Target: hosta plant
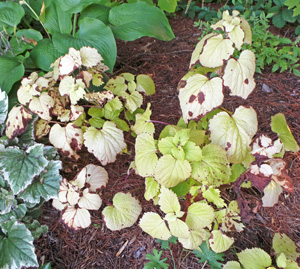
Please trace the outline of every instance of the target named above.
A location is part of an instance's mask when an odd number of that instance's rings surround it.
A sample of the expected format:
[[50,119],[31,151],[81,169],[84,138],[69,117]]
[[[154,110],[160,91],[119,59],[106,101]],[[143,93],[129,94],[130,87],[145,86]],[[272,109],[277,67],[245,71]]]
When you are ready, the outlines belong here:
[[[136,156],[134,166],[136,173],[146,178],[145,183],[146,187],[145,198],[159,205],[162,213],[146,212],[140,220],[140,228],[155,238],[166,240],[175,235],[186,249],[197,249],[203,241],[207,241],[213,251],[219,253],[226,251],[233,244],[234,239],[225,234],[230,231],[242,231],[244,226],[241,221],[248,213],[240,189],[245,186],[243,182],[248,180],[255,187],[264,193],[263,206],[273,206],[277,201],[282,188],[292,193],[292,183],[286,171],[286,164],[281,158],[285,151],[298,151],[299,147],[289,129],[283,114],[278,114],[272,117],[272,129],[277,135],[277,140],[262,136],[254,139],[258,129],[258,122],[255,110],[251,107],[239,106],[233,113],[221,107],[224,97],[223,91],[226,86],[232,95],[246,99],[254,89],[255,56],[251,50],[240,51],[244,43],[251,43],[251,30],[247,22],[238,16],[238,12],[234,11],[232,15],[225,11],[222,19],[212,26],[218,32],[205,35],[193,52],[190,66],[192,70],[179,82],[179,98],[183,116],[177,125],[166,125],[156,141],[154,137],[155,129],[150,119],[151,113],[150,104],[144,113],[136,117],[136,122],[132,129],[137,135],[135,147]],[[237,201],[226,202],[222,197],[220,190],[229,187],[232,182],[236,182],[231,186],[239,195]]]
[[[78,151],[84,146],[104,165],[115,161],[117,155],[126,149],[123,132],[131,130],[128,123],[135,119],[135,115],[139,110],[143,102],[143,92],[149,95],[155,93],[155,87],[151,78],[146,75],[135,75],[124,73],[108,81],[103,91],[91,91],[92,86],[100,86],[104,83],[102,73],[109,68],[102,63],[102,58],[95,48],[83,47],[79,50],[70,47],[69,53],[59,58],[52,64],[53,70],[41,77],[35,72],[28,77],[23,78],[17,94],[20,105],[13,107],[8,116],[8,123],[6,129],[6,134],[9,139],[13,139],[17,134],[21,133],[35,113],[39,118],[35,126],[35,135],[37,139],[49,134],[49,140],[62,154],[75,159],[79,158]],[[125,110],[126,121],[120,118]]]
[[[61,163],[57,158],[58,154],[55,148],[38,144],[34,142],[33,126],[33,120],[26,126],[22,126],[22,135],[18,136],[20,130],[16,132],[14,140],[9,140],[4,135],[0,140],[0,250],[1,254],[0,259],[0,268],[17,268],[33,266],[38,266],[37,258],[34,252],[33,240],[37,238],[43,233],[47,231],[47,226],[41,225],[35,218],[40,215],[40,206],[46,201],[57,197],[61,179],[59,172],[61,168]],[[4,92],[0,91],[0,128],[2,133],[5,122],[8,106],[7,96]]]

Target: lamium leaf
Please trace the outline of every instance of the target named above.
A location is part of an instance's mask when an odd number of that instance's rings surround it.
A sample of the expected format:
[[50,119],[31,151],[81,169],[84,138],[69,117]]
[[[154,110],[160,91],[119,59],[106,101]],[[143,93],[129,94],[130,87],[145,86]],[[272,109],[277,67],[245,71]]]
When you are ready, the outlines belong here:
[[84,208],[90,210],[97,210],[101,207],[102,201],[99,195],[95,193],[90,193],[88,188],[84,189],[78,202],[78,206],[81,208]]
[[221,148],[219,145],[209,144],[203,147],[202,152],[203,157],[201,161],[196,162],[192,162],[192,177],[196,180],[205,185],[211,185],[218,186],[229,183],[231,171],[228,160],[227,161],[226,151]]
[[145,180],[145,188],[146,188],[144,196],[147,201],[150,201],[148,200],[152,199],[157,196],[158,193],[160,188],[159,184],[157,183],[153,177],[147,177]]
[[254,248],[250,249],[246,249],[239,253],[237,253],[238,258],[240,263],[246,268],[264,269],[267,267],[271,266],[272,263],[271,258],[265,251],[259,248]]
[[88,186],[89,191],[95,192],[99,189],[106,186],[106,185],[108,181],[108,174],[106,170],[103,167],[92,164],[89,164],[83,168],[76,176],[74,180],[75,181],[83,182],[80,188],[83,188],[87,182]]
[[61,161],[49,161],[48,165],[47,165],[42,173],[36,178],[34,180],[31,185],[28,186],[18,197],[22,198],[23,200],[32,204],[38,204],[42,198],[47,201],[53,198],[57,198],[62,178],[59,173],[59,171],[61,168]]
[[166,214],[171,213],[179,213],[180,211],[180,206],[177,195],[171,190],[162,186],[161,186],[158,204],[160,205],[160,209]]
[[68,227],[75,229],[73,230],[77,230],[81,228],[87,228],[91,223],[91,218],[90,214],[88,210],[84,208],[77,208],[74,206],[69,206],[63,211],[62,220]]
[[181,182],[185,181],[191,174],[191,166],[189,162],[185,160],[177,160],[170,155],[164,155],[159,159],[154,171],[155,179],[162,185],[168,188],[170,187],[174,187],[175,186]]
[[108,163],[115,162],[117,154],[121,153],[126,147],[124,140],[123,133],[120,129],[119,130],[113,122],[106,121],[103,126],[101,130],[99,130],[93,127],[89,127],[84,134],[84,144],[87,148],[90,153],[93,153],[96,158],[100,161],[102,165],[106,165]]
[[9,113],[7,119],[6,126],[6,130],[5,132],[7,137],[11,140],[25,131],[28,125],[28,124],[32,118],[32,116],[26,108],[22,106],[16,107],[18,106],[14,106]]
[[0,149],[0,169],[3,173],[3,176],[10,186],[10,187],[15,195],[23,191],[26,187],[32,183],[34,177],[40,174],[43,170],[49,163],[43,155],[43,144],[35,144],[27,149],[25,152],[16,147],[9,147],[5,149]]
[[184,248],[192,250],[198,249],[199,247],[206,238],[206,231],[203,229],[199,230],[190,230],[187,238],[178,238],[178,241],[182,244]]
[[221,253],[224,252],[230,248],[230,246],[234,243],[234,239],[225,235],[219,230],[213,230],[211,234],[211,238],[209,239],[209,243],[212,250],[217,253]]
[[124,40],[131,41],[139,38],[145,36],[154,37],[161,40],[169,41],[174,38],[174,35],[167,19],[162,10],[154,6],[151,6],[146,3],[139,1],[135,3],[125,3],[121,5],[113,7],[110,11],[109,16],[109,20],[110,26],[116,38]]
[[142,210],[142,209],[138,201],[133,197],[132,197],[130,193],[126,193],[119,192],[114,196],[113,201],[113,206],[108,206],[104,208],[102,212],[106,225],[109,229],[113,231],[118,230],[132,226],[137,220]]
[[236,109],[235,113],[231,116],[225,112],[221,112],[216,115],[210,120],[209,129],[211,133],[211,142],[220,146],[227,151],[227,155],[231,163],[240,163],[247,158],[248,154],[250,150],[250,145],[252,137],[256,134],[258,125],[256,111],[251,107],[249,108],[241,106]]
[[34,239],[30,231],[26,228],[25,224],[17,222],[16,218],[13,218],[1,224],[1,228],[4,235],[0,235],[0,253],[1,251],[0,260],[0,268],[22,268],[23,266],[28,267],[37,267],[39,266],[36,255],[35,256],[33,241]]
[[272,245],[274,250],[275,250],[276,254],[284,253],[287,259],[296,260],[300,255],[300,253],[297,252],[297,248],[294,242],[285,234],[275,233],[274,238],[273,236],[273,241]]
[[152,113],[150,109],[151,105],[149,102],[147,105],[147,108],[144,113],[140,113],[136,114],[136,120],[134,126],[131,127],[132,131],[133,131],[138,135],[142,133],[144,133],[153,134],[155,131],[154,123],[150,122],[150,117]]
[[199,119],[215,108],[219,106],[223,103],[224,96],[223,95],[223,87],[221,78],[217,77],[210,79],[203,75],[199,74],[195,74],[186,80],[182,80],[184,86],[179,89],[179,97],[181,109],[183,114],[183,118],[186,123],[192,119]]
[[224,81],[224,85],[229,87],[231,91],[231,96],[239,96],[245,99],[249,96],[250,93],[254,90],[255,86],[254,75],[256,66],[255,61],[255,55],[252,51],[248,50],[244,50],[240,55],[238,60],[233,59],[233,58],[229,60],[225,68],[224,73],[223,79]]
[[165,221],[156,213],[152,212],[146,212],[140,220],[139,225],[143,231],[155,238],[163,240],[168,240],[171,236],[171,234],[169,230],[166,225]]
[[199,60],[201,65],[205,67],[214,68],[218,67],[223,65],[223,60],[228,60],[233,53],[234,51],[233,42],[229,39],[224,39],[222,35],[223,34],[218,34],[207,39],[203,47],[203,49],[200,55]]
[[33,113],[38,115],[41,118],[47,121],[50,121],[52,118],[50,114],[50,109],[54,107],[54,101],[52,97],[47,94],[49,93],[43,92],[40,96],[36,97],[34,96],[30,102],[29,104],[29,108]]
[[8,98],[6,92],[1,90],[0,88],[0,125],[4,123],[6,119],[8,111]]
[[70,158],[74,157],[77,161],[78,160],[80,156],[76,153],[82,147],[83,143],[83,131],[79,128],[78,128],[71,123],[69,123],[66,127],[62,127],[58,124],[53,125],[49,134],[49,140],[62,154],[67,156]]
[[2,223],[13,218],[14,217],[19,220],[24,218],[27,212],[27,206],[24,204],[21,204],[13,206],[9,212],[5,214],[0,214],[0,223]]
[[207,227],[211,224],[215,217],[214,210],[212,207],[204,203],[200,202],[194,202],[193,204],[189,206],[186,219],[186,222],[189,228],[193,230],[200,230],[203,228]]
[[153,137],[154,136],[147,133],[143,133],[139,135],[138,135],[136,139],[135,148],[135,154],[136,152],[135,160],[137,172],[140,176],[146,177],[149,176],[153,176],[156,165],[158,161],[158,158],[156,154],[157,148],[156,150],[155,142]]
[[264,195],[262,198],[263,203],[263,207],[273,207],[278,201],[279,197],[282,192],[283,191],[281,186],[272,180],[271,181],[264,189]]
[[280,139],[284,145],[285,150],[289,151],[298,152],[300,148],[291,132],[289,127],[287,124],[285,117],[282,113],[279,113],[274,116],[271,117],[271,127],[272,131],[277,133]]

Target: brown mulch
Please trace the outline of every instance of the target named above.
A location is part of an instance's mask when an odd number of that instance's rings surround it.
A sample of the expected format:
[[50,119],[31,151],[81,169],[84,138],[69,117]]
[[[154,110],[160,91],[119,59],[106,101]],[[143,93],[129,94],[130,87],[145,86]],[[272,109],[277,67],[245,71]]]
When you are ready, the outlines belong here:
[[[152,252],[153,248],[161,249],[155,240],[143,232],[136,224],[132,227],[120,231],[112,232],[107,229],[102,219],[101,210],[92,213],[92,224],[89,228],[75,232],[66,228],[60,221],[60,213],[53,208],[49,202],[44,207],[44,212],[40,219],[41,223],[49,225],[49,232],[42,236],[35,242],[37,255],[42,261],[51,262],[53,268],[142,268],[145,261],[145,254]],[[187,72],[191,54],[200,34],[199,30],[193,27],[193,22],[190,18],[172,17],[170,22],[176,38],[168,43],[151,38],[144,38],[131,42],[118,41],[118,56],[114,74],[125,72],[151,74],[156,84],[156,94],[146,98],[146,102],[151,102],[152,119],[162,121],[171,124],[176,124],[181,115],[178,98],[177,85],[180,80]],[[293,181],[295,192],[291,194],[285,193],[281,196],[278,204],[271,208],[261,208],[261,194],[254,190],[243,193],[248,201],[257,205],[253,220],[247,224],[244,232],[231,234],[236,240],[234,247],[237,252],[245,248],[260,247],[270,253],[273,236],[275,232],[287,233],[300,249],[300,180],[300,162],[298,154],[288,153],[285,158],[288,164],[288,171]],[[300,143],[300,87],[299,78],[289,73],[277,74],[256,74],[256,88],[246,101],[239,98],[227,96],[224,106],[232,112],[239,105],[252,106],[258,112],[259,128],[258,134],[265,133],[273,137],[277,134],[271,133],[270,124],[271,116],[279,112],[284,113],[288,123],[298,143]],[[131,173],[126,179],[130,163],[134,158],[134,140],[129,133],[125,137],[128,147],[128,154],[119,155],[115,163],[106,166],[110,179],[107,187],[102,192],[102,200],[111,202],[113,195],[119,191],[130,192],[140,201],[144,212],[149,211],[158,211],[154,205],[143,198],[144,186],[144,179]],[[89,163],[99,164],[93,156],[82,150],[79,162],[73,162],[63,157],[63,175],[70,180],[83,167]],[[184,259],[187,253],[178,245],[172,245],[172,249],[177,268],[199,268],[199,263],[194,254],[190,254]],[[167,262],[172,266],[172,258],[168,251],[164,251],[162,257],[168,258]],[[262,92],[263,83],[268,85],[272,89],[271,93]],[[227,259],[234,259],[235,255],[229,250],[226,254]],[[161,131],[164,126],[156,123],[157,134]],[[120,255],[116,255],[121,247],[127,244]]]

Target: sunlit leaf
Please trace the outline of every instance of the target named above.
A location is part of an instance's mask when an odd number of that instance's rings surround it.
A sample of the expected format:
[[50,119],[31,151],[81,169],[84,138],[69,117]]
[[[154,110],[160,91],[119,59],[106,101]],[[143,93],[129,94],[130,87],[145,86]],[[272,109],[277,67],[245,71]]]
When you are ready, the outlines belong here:
[[97,210],[101,207],[102,201],[99,195],[95,193],[90,193],[88,188],[84,189],[78,202],[78,206],[81,208],[84,208],[90,210]]
[[41,118],[47,121],[50,121],[52,118],[50,114],[50,109],[54,107],[54,101],[52,97],[45,92],[42,92],[40,96],[36,97],[33,97],[29,104],[29,108],[32,112],[36,114]]
[[246,249],[239,253],[237,253],[238,258],[241,264],[246,268],[264,269],[267,267],[271,266],[272,263],[271,258],[265,251],[259,248],[254,248],[250,249]]
[[178,238],[178,241],[182,244],[184,248],[192,250],[196,249],[200,248],[199,247],[206,238],[206,232],[203,228],[202,230],[190,230],[187,238]]
[[149,102],[147,105],[147,108],[144,113],[140,113],[136,114],[136,119],[135,124],[130,128],[138,135],[142,133],[146,133],[153,134],[155,131],[154,123],[150,122],[150,117],[152,113],[150,109],[151,104]]
[[283,190],[282,190],[281,186],[272,180],[271,181],[264,189],[264,195],[262,198],[263,203],[263,207],[273,207],[278,201],[279,197]]
[[68,206],[63,213],[62,218],[62,220],[66,225],[75,230],[77,230],[81,228],[87,228],[91,223],[91,218],[90,214],[88,210],[84,208],[77,208],[74,206]]
[[159,204],[162,211],[166,214],[171,213],[175,213],[180,212],[180,206],[177,195],[171,190],[162,186],[160,190],[161,192],[159,196],[159,200],[158,204]]
[[295,244],[286,234],[282,233],[283,234],[277,233],[275,233],[272,244],[274,251],[275,249],[276,254],[283,253],[284,253],[287,259],[296,260],[300,255],[300,253],[297,252],[297,248]]
[[215,215],[214,216],[214,211],[212,207],[204,203],[200,202],[194,202],[193,204],[189,206],[186,219],[186,222],[190,229],[197,230],[199,230],[206,227],[210,225],[214,219]]
[[209,243],[212,250],[217,253],[221,253],[224,252],[230,248],[230,246],[234,243],[234,239],[225,235],[219,230],[213,230],[211,234],[211,238],[209,239]]

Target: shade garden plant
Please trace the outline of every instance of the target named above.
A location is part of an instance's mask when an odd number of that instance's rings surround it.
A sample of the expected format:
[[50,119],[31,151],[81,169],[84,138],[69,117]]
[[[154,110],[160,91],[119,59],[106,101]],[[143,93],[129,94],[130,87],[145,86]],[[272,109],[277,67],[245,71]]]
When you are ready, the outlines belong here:
[[[103,80],[103,72],[108,69],[97,50],[89,46],[78,48],[70,47],[66,53],[53,62],[52,71],[39,75],[35,72],[22,79],[17,95],[19,104],[8,113],[7,96],[3,91],[1,95],[5,109],[1,111],[3,139],[0,156],[3,187],[3,203],[10,204],[13,211],[24,203],[32,212],[36,205],[53,198],[53,206],[61,211],[62,223],[76,231],[91,225],[90,210],[99,210],[102,204],[101,195],[109,177],[103,166],[115,161],[118,154],[127,152],[123,133],[130,131],[135,138],[135,159],[130,168],[145,179],[145,200],[151,200],[159,209],[155,212],[147,212],[139,219],[142,209],[138,201],[130,193],[116,192],[112,203],[101,210],[107,229],[114,231],[129,227],[137,221],[142,230],[153,237],[165,241],[175,237],[185,249],[193,250],[202,262],[216,265],[207,253],[220,254],[230,248],[234,242],[231,231],[242,232],[244,228],[240,214],[248,211],[241,194],[236,201],[223,200],[221,189],[231,187],[238,195],[241,188],[255,187],[263,193],[262,204],[266,207],[274,206],[283,189],[291,193],[293,187],[282,158],[286,151],[298,152],[299,148],[287,125],[283,114],[273,115],[271,126],[275,137],[260,136],[253,140],[258,128],[256,112],[252,107],[240,106],[233,113],[221,107],[224,99],[224,89],[232,95],[246,99],[254,89],[255,56],[252,51],[241,49],[244,43],[251,44],[251,27],[236,11],[231,14],[225,12],[222,19],[212,26],[217,31],[207,35],[198,43],[191,57],[190,70],[179,83],[179,97],[182,114],[177,125],[167,125],[154,139],[155,127],[151,118],[151,103],[141,110],[144,95],[155,94],[154,83],[149,76],[124,73],[110,79],[106,84]],[[55,181],[55,195],[46,188],[50,164],[56,164],[55,175],[60,167],[56,150],[34,142],[34,137],[44,141],[47,136],[49,141],[62,155],[78,160],[78,150],[85,146],[90,153],[95,156],[101,165],[87,164],[73,179],[57,177]],[[254,266],[267,267],[272,265],[271,257],[258,247],[238,252],[238,261],[229,261],[225,266],[229,268],[250,268]],[[0,261],[2,267],[37,266],[37,260],[28,258],[33,256],[33,231],[27,228],[30,255],[24,256],[18,255],[18,250],[8,248],[12,258]],[[288,250],[273,245],[277,256],[277,266],[291,269],[298,255],[294,246],[284,235],[275,235],[276,240],[285,240],[292,247]],[[26,229],[25,216],[11,215],[2,225],[1,247],[10,246],[12,232],[19,228]],[[6,158],[13,152],[23,160],[24,164],[32,174],[32,178],[27,177],[16,183],[12,175],[22,168],[8,164]],[[91,85],[105,85],[102,91],[89,90]],[[161,252],[153,251],[156,260],[148,256],[153,263],[160,260]],[[253,256],[260,259],[248,259]]]

